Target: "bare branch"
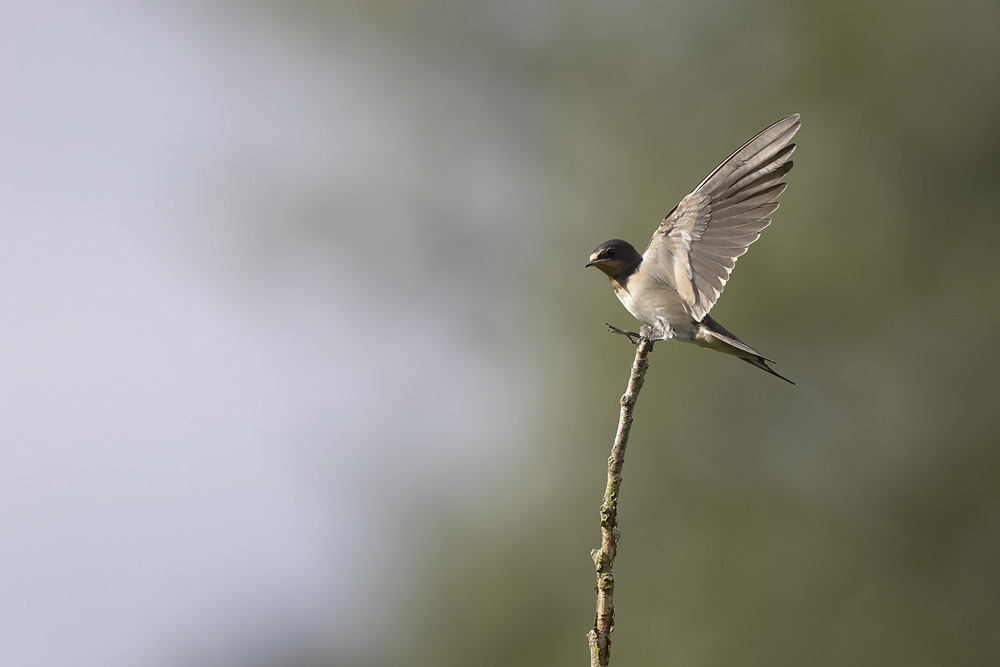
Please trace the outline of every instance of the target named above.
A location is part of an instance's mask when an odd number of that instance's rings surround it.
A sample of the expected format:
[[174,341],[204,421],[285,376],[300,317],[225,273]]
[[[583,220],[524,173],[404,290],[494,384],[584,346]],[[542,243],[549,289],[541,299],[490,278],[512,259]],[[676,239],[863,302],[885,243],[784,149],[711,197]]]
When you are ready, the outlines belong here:
[[615,326],[605,322],[608,332],[625,336],[633,345],[637,344],[641,334],[621,329]]
[[617,505],[628,438],[633,420],[634,407],[648,367],[647,357],[653,346],[650,327],[644,325],[640,331],[636,353],[626,391],[621,398],[620,420],[608,464],[608,480],[601,511],[602,544],[600,549],[592,552],[597,574],[597,607],[593,629],[588,634],[592,667],[608,667],[610,658],[610,635],[614,627],[614,608],[613,599],[614,587],[613,564],[616,554],[619,535],[617,520]]

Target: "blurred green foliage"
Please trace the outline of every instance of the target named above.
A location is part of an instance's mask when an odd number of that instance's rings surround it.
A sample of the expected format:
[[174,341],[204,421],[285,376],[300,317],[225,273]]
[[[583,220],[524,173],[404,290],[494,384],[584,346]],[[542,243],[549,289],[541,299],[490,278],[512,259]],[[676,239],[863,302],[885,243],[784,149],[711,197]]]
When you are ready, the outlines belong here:
[[[504,354],[530,360],[537,415],[510,447],[511,467],[486,501],[466,505],[442,479],[440,494],[412,508],[421,541],[412,545],[420,574],[391,603],[371,665],[584,665],[594,605],[591,551],[599,542],[598,513],[610,445],[632,352],[623,339],[602,334],[601,321],[632,325],[601,276],[581,268],[593,246],[616,235],[642,246],[662,215],[737,145],[771,122],[793,111],[804,115],[795,166],[774,223],[740,263],[712,316],[777,362],[776,369],[800,383],[793,388],[733,360],[675,344],[657,344],[638,409],[623,484],[612,665],[1000,665],[1000,359],[995,338],[1000,327],[1000,227],[1000,5],[994,2],[651,3],[426,2],[287,3],[263,4],[272,19],[318,43],[331,29],[385,52],[378,68],[400,67],[414,77],[399,103],[406,106],[422,87],[447,96],[412,108],[413,131],[431,135],[454,123],[508,138],[514,160],[529,171],[539,195],[533,202],[499,201],[511,229],[492,249],[504,255],[508,271],[477,284],[475,257],[427,275],[443,290],[488,290],[505,295],[484,305],[467,295],[454,297]],[[441,258],[470,252],[460,219],[422,229]],[[445,169],[456,147],[431,140],[426,169]],[[509,313],[534,313],[534,321],[509,321]],[[474,83],[439,89],[449,77]]]

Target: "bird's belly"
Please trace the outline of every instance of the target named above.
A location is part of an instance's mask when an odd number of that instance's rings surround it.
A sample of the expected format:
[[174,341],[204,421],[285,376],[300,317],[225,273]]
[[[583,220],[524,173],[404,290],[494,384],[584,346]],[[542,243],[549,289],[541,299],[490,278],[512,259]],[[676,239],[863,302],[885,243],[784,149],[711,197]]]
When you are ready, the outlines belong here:
[[626,309],[639,321],[663,333],[661,322],[665,322],[670,326],[673,336],[685,341],[691,340],[697,332],[698,328],[682,298],[674,291],[657,286],[652,289],[627,289],[623,287],[616,287],[615,291],[617,296]]

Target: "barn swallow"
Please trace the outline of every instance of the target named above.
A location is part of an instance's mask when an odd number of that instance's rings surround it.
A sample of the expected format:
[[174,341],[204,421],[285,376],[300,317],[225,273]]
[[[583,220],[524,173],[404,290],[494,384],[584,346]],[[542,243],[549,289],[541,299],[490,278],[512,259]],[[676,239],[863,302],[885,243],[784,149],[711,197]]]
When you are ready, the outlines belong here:
[[715,169],[663,219],[642,256],[630,243],[620,239],[607,240],[593,251],[586,266],[595,266],[608,276],[617,297],[633,316],[652,329],[655,340],[675,339],[735,356],[790,383],[795,384],[768,366],[770,361],[709,317],[709,313],[723,291],[736,261],[771,222],[771,215],[779,206],[777,199],[787,186],[781,180],[792,168],[791,156],[796,144],[788,144],[800,127],[799,115],[795,114],[776,122],[748,141]]

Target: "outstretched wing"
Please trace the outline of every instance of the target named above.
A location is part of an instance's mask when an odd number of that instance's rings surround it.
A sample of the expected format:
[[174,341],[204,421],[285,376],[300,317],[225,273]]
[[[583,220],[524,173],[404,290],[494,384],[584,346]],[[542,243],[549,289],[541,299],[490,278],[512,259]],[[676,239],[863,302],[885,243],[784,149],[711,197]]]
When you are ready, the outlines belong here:
[[770,216],[778,206],[777,198],[787,186],[781,180],[794,165],[789,159],[796,145],[788,143],[800,128],[799,115],[795,114],[773,124],[754,137],[725,160],[670,212],[659,225],[643,257],[644,263],[664,280],[673,285],[689,307],[694,318],[700,321],[707,315],[721,294],[738,257],[744,254],[771,220]]

